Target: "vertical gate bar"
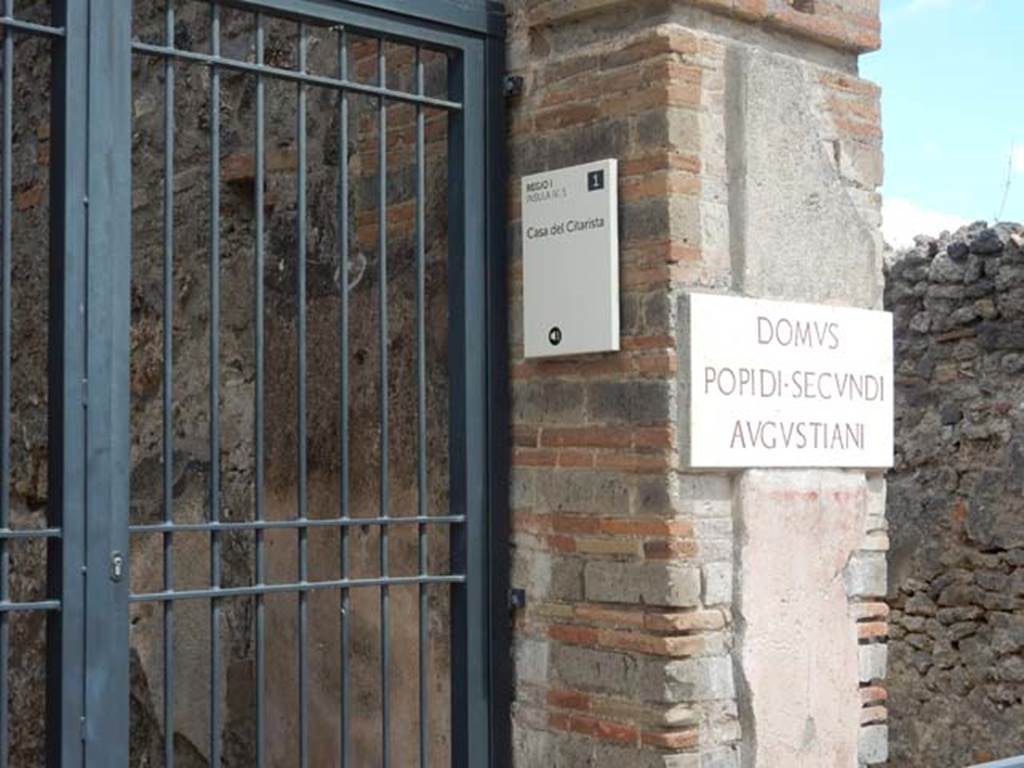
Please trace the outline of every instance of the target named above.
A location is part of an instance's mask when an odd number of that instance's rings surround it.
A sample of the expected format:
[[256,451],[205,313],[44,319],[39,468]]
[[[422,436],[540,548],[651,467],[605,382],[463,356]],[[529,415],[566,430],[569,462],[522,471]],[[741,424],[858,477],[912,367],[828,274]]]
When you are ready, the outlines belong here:
[[511,628],[506,597],[509,589],[509,522],[508,475],[509,467],[508,319],[505,309],[507,298],[506,237],[505,97],[501,84],[506,68],[504,38],[492,35],[485,42],[486,68],[485,140],[486,174],[486,240],[487,384],[487,480],[488,538],[487,569],[490,616],[488,632],[488,655],[489,683],[487,694],[490,702],[489,741],[490,766],[500,765],[505,756],[512,754],[511,723],[512,679],[512,654],[503,651],[511,646]]
[[[348,91],[342,89],[339,93],[338,138],[339,175],[338,184],[338,213],[337,232],[340,260],[339,349],[340,359],[340,430],[340,518],[349,518],[349,334],[349,234],[348,223],[349,213],[348,158]],[[340,662],[340,768],[349,766],[349,690],[350,594],[349,588],[342,588],[340,618],[341,657]],[[347,30],[343,26],[338,32],[338,67],[340,80],[347,80],[348,68]],[[340,532],[340,578],[348,578],[349,557],[348,526],[342,526]]]
[[115,558],[128,552],[128,522],[130,461],[131,235],[131,155],[132,137],[131,16],[123,0],[90,0],[88,62],[88,163],[87,308],[87,400],[86,457],[88,474],[87,495],[87,614],[85,638],[86,672],[85,765],[126,766],[129,752],[129,576],[114,567]]
[[86,195],[88,10],[86,4],[72,0],[58,0],[51,5],[51,21],[65,30],[64,38],[52,46],[50,205],[50,247],[49,280],[50,329],[48,336],[48,525],[61,529],[61,538],[47,540],[47,597],[61,600],[61,610],[46,613],[46,765],[51,768],[84,764],[82,732],[84,709],[84,678],[85,454],[85,411],[83,405],[83,381],[85,374],[86,211],[83,202]]
[[[381,95],[378,99],[378,170],[379,180],[378,221],[380,382],[380,515],[383,519],[389,516],[389,422],[388,395],[388,314],[387,291],[387,119],[385,99]],[[389,588],[386,582],[380,586],[382,733],[382,767],[387,768],[389,763]],[[388,577],[389,526],[386,522],[380,526],[379,543],[380,574],[383,579]],[[378,38],[378,52],[379,82],[381,89],[386,88],[386,56],[384,38]]]
[[[209,388],[209,431],[210,453],[209,494],[209,518],[212,523],[220,520],[220,449],[219,398],[220,390],[219,357],[220,291],[219,268],[220,252],[220,70],[215,64],[210,71],[210,228],[209,300],[210,306],[209,358],[210,371]],[[212,596],[210,604],[210,734],[209,753],[211,766],[219,766],[221,749],[220,728],[220,655],[220,601]],[[219,532],[215,530],[210,533],[210,571],[212,588],[219,588],[221,581],[221,545]],[[211,54],[216,57],[220,56],[220,8],[218,0],[212,0],[210,7]]]
[[469,39],[460,53],[449,57],[449,99],[463,103],[462,111],[449,116],[449,162],[450,354],[452,372],[450,452],[453,513],[465,515],[466,523],[451,527],[451,557],[453,572],[465,574],[465,581],[452,587],[452,734],[454,768],[473,768],[489,764],[488,640],[487,523],[486,486],[486,340],[480,330],[481,319],[486,317],[485,282],[486,231],[483,206],[486,198],[484,120],[484,70],[483,41]]
[[[424,519],[428,513],[427,492],[427,460],[426,453],[427,431],[426,398],[425,263],[425,113],[422,105],[417,103],[416,110],[416,315],[417,337],[417,435],[418,515]],[[429,658],[428,647],[428,586],[421,582],[419,586],[419,690],[420,728],[419,741],[420,767],[425,768],[428,764],[428,702],[427,675]],[[427,572],[427,526],[421,522],[418,527],[418,559],[419,575],[424,576]],[[424,96],[424,67],[421,47],[416,47],[416,93]]]
[[[255,369],[254,402],[255,519],[262,522],[264,517],[264,233],[264,82],[261,74],[257,74],[255,100],[255,185],[254,204],[255,208],[254,303],[254,365]],[[265,764],[265,612],[265,599],[263,593],[256,595],[256,766],[262,768]],[[265,580],[264,530],[258,527],[255,534],[256,560],[255,582],[262,585]],[[262,14],[257,13],[255,20],[256,63],[261,66],[264,62],[264,22]]]
[[[170,524],[173,520],[174,451],[173,432],[173,320],[174,296],[174,160],[175,126],[174,115],[175,93],[175,68],[173,56],[164,58],[165,89],[164,94],[164,229],[163,278],[164,284],[163,307],[164,320],[163,335],[163,462],[163,520]],[[174,766],[174,690],[174,600],[163,601],[163,682],[164,765]],[[173,534],[169,531],[163,534],[163,589],[169,591],[174,589],[173,554]],[[165,46],[174,48],[174,0],[165,0]]]
[[[3,80],[2,135],[3,149],[2,172],[2,250],[0,254],[1,285],[0,290],[0,527],[8,528],[9,518],[11,461],[10,456],[11,376],[11,290],[12,234],[12,148],[14,36],[10,28],[3,30]],[[4,611],[0,616],[0,766],[6,768],[9,754],[9,695],[8,676],[9,630],[8,614]],[[9,600],[9,574],[10,558],[7,541],[0,542],[0,601]],[[4,0],[4,15],[10,17],[12,13],[13,0]]]
[[[298,493],[298,519],[305,521],[307,516],[307,489],[306,358],[306,118],[306,85],[300,82],[297,87],[298,238],[297,257],[298,410],[297,419],[299,488]],[[299,725],[300,748],[299,759],[301,768],[308,765],[308,662],[307,653],[308,591],[299,591],[298,639],[299,645]],[[299,563],[298,574],[300,584],[308,580],[308,528],[301,526],[298,532]],[[300,22],[298,27],[299,47],[299,70],[304,73],[307,69],[308,43],[306,26]]]

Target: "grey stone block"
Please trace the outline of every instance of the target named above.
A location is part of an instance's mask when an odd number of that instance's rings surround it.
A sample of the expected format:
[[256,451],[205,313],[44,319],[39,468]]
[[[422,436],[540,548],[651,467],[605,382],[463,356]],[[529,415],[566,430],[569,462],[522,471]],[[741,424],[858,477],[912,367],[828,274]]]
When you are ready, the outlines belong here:
[[696,567],[678,565],[665,562],[635,562],[593,561],[586,564],[584,571],[584,591],[586,599],[599,602],[630,603],[678,607],[693,607],[700,603],[700,572]]
[[733,568],[731,562],[713,562],[702,567],[703,587],[703,602],[705,606],[721,605],[731,603],[733,596]]
[[538,509],[555,511],[570,510],[575,511],[586,510],[597,515],[612,515],[621,514],[629,508],[633,478],[625,478],[612,474],[587,470],[564,470],[557,473],[547,472],[538,473],[535,481],[534,502]]
[[669,382],[661,381],[605,381],[592,383],[587,390],[587,412],[594,420],[606,423],[627,423],[633,425],[669,422],[672,388]]
[[732,659],[728,656],[709,656],[665,662],[657,660],[648,661],[643,667],[641,677],[641,693],[645,699],[666,702],[698,702],[734,698],[735,690]]
[[724,747],[706,752],[702,753],[701,757],[700,768],[739,768],[740,764],[740,748],[737,744],[736,746]]
[[883,680],[886,676],[888,650],[886,644],[872,644],[860,645],[858,654],[860,682],[866,683]]
[[512,568],[512,583],[518,588],[525,589],[529,599],[544,600],[572,601],[581,599],[583,590],[582,564],[577,558],[565,557],[522,548],[517,549]]
[[517,681],[539,684],[544,684],[548,681],[550,650],[550,644],[545,641],[530,638],[521,640],[516,643],[514,653],[515,673]]
[[859,734],[858,749],[859,760],[862,765],[875,765],[888,761],[888,727],[884,724],[876,724],[862,727]]
[[844,583],[848,597],[880,597],[885,595],[887,590],[887,570],[885,554],[879,551],[857,551],[849,560],[843,572]]
[[561,681],[569,687],[589,691],[603,691],[626,694],[637,689],[639,666],[637,659],[627,654],[604,650],[570,645],[557,645],[551,650],[552,666]]
[[550,380],[543,381],[517,382],[512,389],[513,413],[513,420],[522,423],[539,423],[562,422],[575,418],[582,412],[584,392],[582,387],[579,383]]

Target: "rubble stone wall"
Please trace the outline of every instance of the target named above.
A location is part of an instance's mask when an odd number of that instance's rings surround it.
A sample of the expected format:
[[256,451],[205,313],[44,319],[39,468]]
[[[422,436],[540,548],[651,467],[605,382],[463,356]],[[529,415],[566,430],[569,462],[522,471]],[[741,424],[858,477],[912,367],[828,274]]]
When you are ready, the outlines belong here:
[[965,765],[1024,753],[1024,310],[1024,226],[1005,224],[990,227],[980,223],[937,238],[919,237],[915,248],[897,257],[887,270],[886,306],[894,312],[896,347],[896,464],[889,476],[891,651],[889,682],[893,766]]

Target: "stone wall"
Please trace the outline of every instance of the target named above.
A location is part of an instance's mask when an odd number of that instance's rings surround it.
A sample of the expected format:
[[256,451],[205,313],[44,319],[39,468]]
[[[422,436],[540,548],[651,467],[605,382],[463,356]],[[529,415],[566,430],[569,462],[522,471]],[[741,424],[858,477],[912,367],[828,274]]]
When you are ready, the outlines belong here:
[[962,765],[1024,753],[1024,440],[1024,226],[976,224],[938,238],[920,237],[915,248],[899,255],[887,270],[886,304],[895,314],[896,358],[896,464],[889,477],[891,644],[890,687],[892,762],[894,766]]
[[[27,528],[44,527],[47,511],[48,453],[46,442],[47,418],[47,287],[50,276],[48,259],[37,243],[45,242],[49,219],[50,97],[49,90],[50,43],[34,39],[16,46],[15,71],[22,73],[13,90],[12,136],[18,151],[11,154],[13,187],[11,292],[12,310],[11,391],[11,431],[10,526]],[[41,613],[9,613],[10,651],[9,669],[11,701],[18,703],[10,709],[10,761],[11,765],[41,765],[45,729],[40,718],[45,706],[45,686],[40,684],[40,670],[45,669],[45,616]],[[45,600],[46,547],[39,542],[14,543],[5,547],[10,560],[11,601]]]
[[[877,88],[857,77],[856,53],[878,45],[877,2],[535,0],[510,1],[509,68],[524,79],[524,93],[510,103],[513,437],[513,583],[528,594],[516,627],[516,697],[513,711],[516,765],[532,768],[628,765],[640,768],[732,768],[738,766],[851,766],[885,759],[885,644],[884,484],[881,477],[840,471],[701,473],[688,470],[680,450],[685,429],[686,293],[697,290],[880,308],[881,248],[876,188],[882,178]],[[610,157],[620,159],[622,352],[543,362],[524,360],[522,352],[518,177],[525,174]]]

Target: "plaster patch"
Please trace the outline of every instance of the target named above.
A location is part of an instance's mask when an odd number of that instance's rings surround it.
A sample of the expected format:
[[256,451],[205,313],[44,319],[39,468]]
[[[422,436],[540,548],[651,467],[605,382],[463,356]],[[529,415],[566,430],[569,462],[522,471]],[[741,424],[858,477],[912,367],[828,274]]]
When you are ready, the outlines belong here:
[[748,471],[738,483],[738,510],[741,532],[738,610],[740,621],[740,664],[748,690],[750,765],[795,767],[856,766],[859,728],[858,643],[855,623],[849,615],[843,569],[860,544],[867,507],[864,476],[836,471]]

